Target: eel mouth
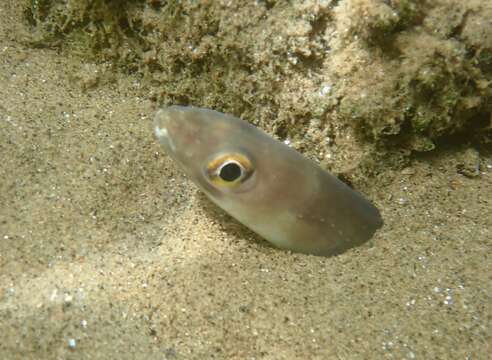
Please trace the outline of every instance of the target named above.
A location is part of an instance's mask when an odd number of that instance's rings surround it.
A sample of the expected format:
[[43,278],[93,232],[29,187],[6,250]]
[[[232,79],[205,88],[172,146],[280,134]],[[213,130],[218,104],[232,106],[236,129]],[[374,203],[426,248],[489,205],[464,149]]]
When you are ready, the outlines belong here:
[[169,121],[170,121],[170,117],[169,113],[162,109],[156,113],[154,120],[154,133],[159,142],[169,154],[174,154],[176,151],[176,147],[169,133],[167,126]]

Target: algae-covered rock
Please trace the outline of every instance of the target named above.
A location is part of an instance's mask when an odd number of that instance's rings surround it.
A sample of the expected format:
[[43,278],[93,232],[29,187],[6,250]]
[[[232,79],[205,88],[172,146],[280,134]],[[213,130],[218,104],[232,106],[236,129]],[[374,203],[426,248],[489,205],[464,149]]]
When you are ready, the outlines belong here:
[[235,114],[249,120],[279,137],[336,172],[345,173],[375,171],[380,164],[397,164],[405,160],[412,151],[428,151],[436,148],[436,141],[455,134],[463,134],[464,141],[472,139],[487,142],[491,137],[492,87],[492,1],[423,0],[267,1],[179,1],[41,0],[31,0],[26,3],[26,16],[32,28],[34,41],[59,44],[66,49],[92,59],[109,60],[123,69],[140,73],[148,95],[160,102],[199,105]]

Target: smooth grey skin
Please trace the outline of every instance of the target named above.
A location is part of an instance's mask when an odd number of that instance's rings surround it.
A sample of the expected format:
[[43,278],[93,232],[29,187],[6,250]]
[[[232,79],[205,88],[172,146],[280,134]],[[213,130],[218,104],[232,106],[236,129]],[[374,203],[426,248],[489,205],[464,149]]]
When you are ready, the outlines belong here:
[[[155,116],[155,135],[168,154],[179,164],[182,169],[212,201],[239,221],[279,248],[315,255],[333,255],[369,240],[382,224],[380,213],[370,202],[342,182],[296,151],[250,124],[233,116],[207,109],[193,107],[171,106],[159,110]],[[254,174],[235,189],[220,188],[209,181],[206,171],[208,162],[218,154],[239,153],[249,158],[254,168]]]

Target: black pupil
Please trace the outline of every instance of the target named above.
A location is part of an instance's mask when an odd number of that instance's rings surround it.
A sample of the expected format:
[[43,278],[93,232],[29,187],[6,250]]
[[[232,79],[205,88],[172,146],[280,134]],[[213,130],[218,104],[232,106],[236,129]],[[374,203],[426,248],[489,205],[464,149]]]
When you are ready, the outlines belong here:
[[234,163],[230,162],[232,163],[225,164],[220,170],[219,176],[222,179],[229,182],[237,180],[241,175],[241,168],[238,164]]

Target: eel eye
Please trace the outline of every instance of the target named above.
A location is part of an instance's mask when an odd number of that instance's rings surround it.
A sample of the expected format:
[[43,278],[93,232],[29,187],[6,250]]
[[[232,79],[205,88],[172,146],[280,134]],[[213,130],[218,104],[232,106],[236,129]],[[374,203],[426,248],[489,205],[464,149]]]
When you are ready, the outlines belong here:
[[207,163],[206,173],[211,183],[215,186],[221,188],[234,188],[245,182],[253,173],[254,171],[252,163],[246,156],[236,153],[220,154]]

